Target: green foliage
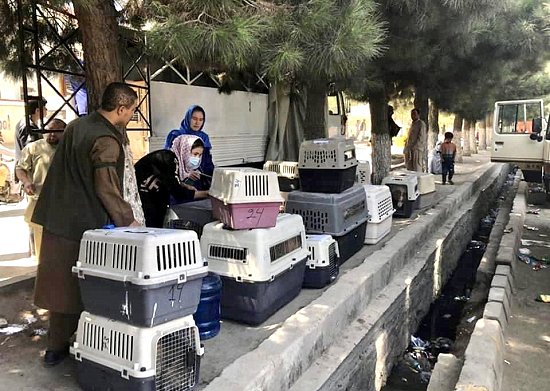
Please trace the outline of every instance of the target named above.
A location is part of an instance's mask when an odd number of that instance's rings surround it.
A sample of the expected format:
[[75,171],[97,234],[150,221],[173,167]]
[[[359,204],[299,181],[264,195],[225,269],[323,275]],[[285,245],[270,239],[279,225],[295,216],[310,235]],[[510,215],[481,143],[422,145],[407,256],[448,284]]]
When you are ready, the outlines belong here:
[[149,43],[154,53],[163,57],[178,57],[182,63],[196,67],[233,71],[254,71],[267,74],[270,79],[287,81],[330,80],[351,76],[363,63],[381,54],[384,31],[372,0],[349,0],[271,1],[196,0],[184,2],[167,2],[151,0],[146,7],[156,10],[151,30],[148,35]]
[[[34,4],[38,9],[37,16],[37,24],[38,54],[40,58],[40,64],[45,67],[53,69],[61,69],[76,72],[81,71],[80,66],[71,55],[69,51],[74,51],[78,41],[78,34],[76,34],[76,20],[64,16],[62,12],[55,12],[56,8],[62,11],[66,4],[65,0],[48,1],[50,7]],[[37,61],[35,51],[36,44],[33,34],[29,32],[32,27],[32,6],[30,1],[22,0],[21,16],[24,26],[28,29],[22,34],[24,51],[21,53],[21,37],[19,28],[19,18],[16,0],[8,0],[0,3],[0,18],[5,22],[0,25],[0,34],[3,38],[0,42],[0,67],[6,75],[15,79],[21,78],[25,71],[28,75],[34,70],[23,66],[23,62],[27,65]],[[66,46],[56,47],[60,37],[66,40]]]

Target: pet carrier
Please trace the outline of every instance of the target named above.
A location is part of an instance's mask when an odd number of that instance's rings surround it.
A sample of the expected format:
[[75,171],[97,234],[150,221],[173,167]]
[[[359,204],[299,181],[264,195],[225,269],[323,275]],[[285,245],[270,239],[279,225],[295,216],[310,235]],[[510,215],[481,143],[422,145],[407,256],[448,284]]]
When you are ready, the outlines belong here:
[[391,193],[389,187],[385,185],[363,185],[367,198],[367,207],[369,215],[368,223],[366,228],[365,241],[366,244],[376,244],[391,231],[392,221],[392,216],[394,212]]
[[356,227],[352,229],[346,233],[342,235],[332,235],[338,244],[339,253],[340,257],[340,266],[348,260],[363,247],[364,244],[368,218],[366,216],[363,220],[360,220],[356,223]]
[[298,164],[297,162],[283,161],[266,161],[262,169],[266,171],[271,171],[277,173],[280,191],[284,192],[288,192],[293,191],[299,189],[299,179]]
[[358,162],[357,170],[356,175],[356,183],[367,185],[371,184],[371,171],[370,164],[367,160],[363,162]]
[[199,303],[202,280],[208,269],[201,256],[200,245],[195,232],[191,231],[154,228],[118,228],[90,230],[85,232],[81,241],[78,263],[71,269],[78,276],[83,304],[85,309],[95,314],[126,322],[133,325],[149,327],[183,316],[194,313]]
[[214,171],[212,183],[209,193],[211,197],[214,217],[229,227],[235,229],[267,228],[275,226],[276,221],[283,199],[280,194],[276,173],[252,168],[218,168]]
[[299,154],[299,169],[301,190],[305,192],[332,193],[339,193],[353,186],[355,179],[357,164],[355,153],[355,147],[352,140],[336,139],[319,139],[315,140],[307,140],[302,142]]
[[211,223],[205,226],[201,240],[201,247],[209,266],[209,270],[222,277],[222,317],[250,324],[260,324],[281,307],[293,299],[301,289],[308,252],[306,245],[304,226],[300,216],[280,213],[275,228],[244,230],[226,230],[221,223]]
[[301,191],[296,191],[289,193],[286,208],[287,213],[302,215],[307,234],[321,234],[326,233],[332,235],[340,236],[353,229],[358,225],[360,221],[365,220],[368,215],[366,201],[366,196],[362,185],[357,185],[340,193],[335,194],[317,193],[309,193]]
[[403,170],[398,172],[404,172],[411,175],[415,175],[417,177],[418,185],[418,192],[419,194],[417,202],[417,208],[420,209],[426,208],[431,206],[436,202],[436,197],[435,176],[429,173],[425,173],[412,171],[407,171]]
[[181,204],[170,207],[166,214],[164,226],[171,229],[192,230],[196,232],[199,239],[202,234],[203,225],[215,221],[212,211],[211,199],[205,199]]
[[70,349],[71,354],[77,362],[77,380],[81,388],[87,391],[119,390],[130,391],[151,391],[170,390],[179,391],[192,390],[198,382],[200,361],[204,349],[200,346],[199,333],[192,316],[183,317],[151,328],[137,327],[82,311],[78,326],[76,341]]
[[329,235],[306,235],[307,246],[310,253],[307,260],[303,284],[303,287],[310,288],[321,288],[335,281],[339,273],[339,254],[337,242]]
[[389,186],[392,196],[393,207],[395,208],[394,217],[410,217],[413,211],[417,206],[418,194],[419,196],[418,187],[418,183],[417,176],[402,172],[397,171],[389,173],[390,175],[382,179],[382,184]]

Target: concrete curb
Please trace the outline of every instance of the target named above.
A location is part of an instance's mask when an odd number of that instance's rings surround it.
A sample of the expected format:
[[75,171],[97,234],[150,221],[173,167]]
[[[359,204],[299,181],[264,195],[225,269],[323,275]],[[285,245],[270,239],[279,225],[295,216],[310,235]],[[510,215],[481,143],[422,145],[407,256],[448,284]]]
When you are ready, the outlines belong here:
[[455,389],[457,391],[484,391],[499,390],[501,383],[503,370],[504,344],[504,339],[500,325],[498,321],[487,319],[479,319],[476,324],[469,343],[465,353],[465,362]]
[[453,390],[456,383],[462,367],[462,361],[453,355],[442,353],[438,355],[437,362],[433,370],[427,389],[427,391],[440,391]]
[[[280,328],[254,350],[241,357],[228,367],[206,387],[205,391],[222,389],[227,391],[264,390],[287,390],[326,349],[342,338],[342,331],[352,324],[359,314],[363,313],[373,298],[403,269],[405,265],[417,256],[420,248],[434,232],[444,226],[449,217],[465,203],[482,187],[494,177],[498,178],[506,170],[504,165],[489,165],[486,169],[474,173],[472,178],[439,204],[432,213],[421,217],[424,221],[396,234],[392,243],[401,243],[401,246],[386,246],[365,259],[363,263],[341,276],[338,283],[329,288],[317,299],[286,320]],[[355,257],[366,257],[361,250]]]
[[483,318],[478,321],[466,350],[464,364],[456,386],[456,391],[500,391],[503,373],[504,347],[504,339],[511,314],[511,301],[514,288],[513,272],[517,261],[516,259],[521,240],[527,207],[526,200],[527,183],[523,182],[518,184],[517,191],[509,215],[506,232],[502,237],[499,248],[494,259],[496,266],[488,294],[488,301],[484,308]]

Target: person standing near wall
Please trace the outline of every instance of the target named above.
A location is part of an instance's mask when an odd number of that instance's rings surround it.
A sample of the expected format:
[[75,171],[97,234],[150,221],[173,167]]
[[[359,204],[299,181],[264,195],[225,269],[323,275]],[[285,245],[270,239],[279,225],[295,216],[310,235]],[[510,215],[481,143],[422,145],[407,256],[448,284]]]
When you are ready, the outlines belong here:
[[42,226],[44,230],[35,285],[35,305],[49,310],[49,324],[47,348],[44,358],[45,364],[52,366],[58,364],[68,355],[69,341],[77,327],[82,306],[78,282],[71,269],[78,258],[80,241],[84,231],[103,227],[108,224],[119,226],[143,226],[144,220],[132,163],[129,159],[127,137],[125,128],[133,115],[137,104],[137,95],[131,87],[123,83],[110,83],[103,93],[100,109],[86,116],[72,121],[67,127],[53,160],[31,221]]
[[[28,144],[43,138],[38,126],[41,118],[44,118],[47,112],[46,107],[47,102],[45,99],[37,97],[29,97],[29,100],[25,108],[26,116],[17,123],[15,127],[14,143],[15,145],[15,154],[16,162],[20,158],[22,149]],[[27,127],[27,122],[26,117],[28,117],[29,124]]]
[[28,198],[28,204],[25,213],[24,218],[30,229],[36,257],[38,260],[41,243],[42,233],[42,227],[31,222],[32,215],[54,155],[58,145],[62,138],[66,126],[65,122],[59,119],[54,119],[48,124],[46,128],[48,132],[46,138],[38,140],[25,146],[21,152],[21,157],[16,165],[16,174],[21,183]]
[[414,108],[411,112],[412,123],[408,135],[404,150],[406,168],[411,171],[426,172],[427,169],[425,161],[425,156],[427,156],[427,131],[426,124],[420,118],[420,112],[418,109]]

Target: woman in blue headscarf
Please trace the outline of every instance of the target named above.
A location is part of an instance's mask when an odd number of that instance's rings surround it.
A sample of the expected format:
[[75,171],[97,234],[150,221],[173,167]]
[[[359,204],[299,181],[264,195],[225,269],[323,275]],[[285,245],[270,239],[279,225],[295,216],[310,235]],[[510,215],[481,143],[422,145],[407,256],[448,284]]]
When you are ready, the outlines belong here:
[[202,130],[205,122],[205,111],[201,106],[195,105],[191,105],[188,109],[181,123],[180,128],[170,131],[167,137],[165,145],[165,149],[171,149],[175,138],[182,135],[191,135],[199,137],[203,141],[204,147],[204,152],[202,156],[201,164],[198,171],[194,171],[190,176],[202,184],[198,184],[197,190],[206,190],[209,188],[210,182],[214,169],[211,153],[211,144],[208,135]]

